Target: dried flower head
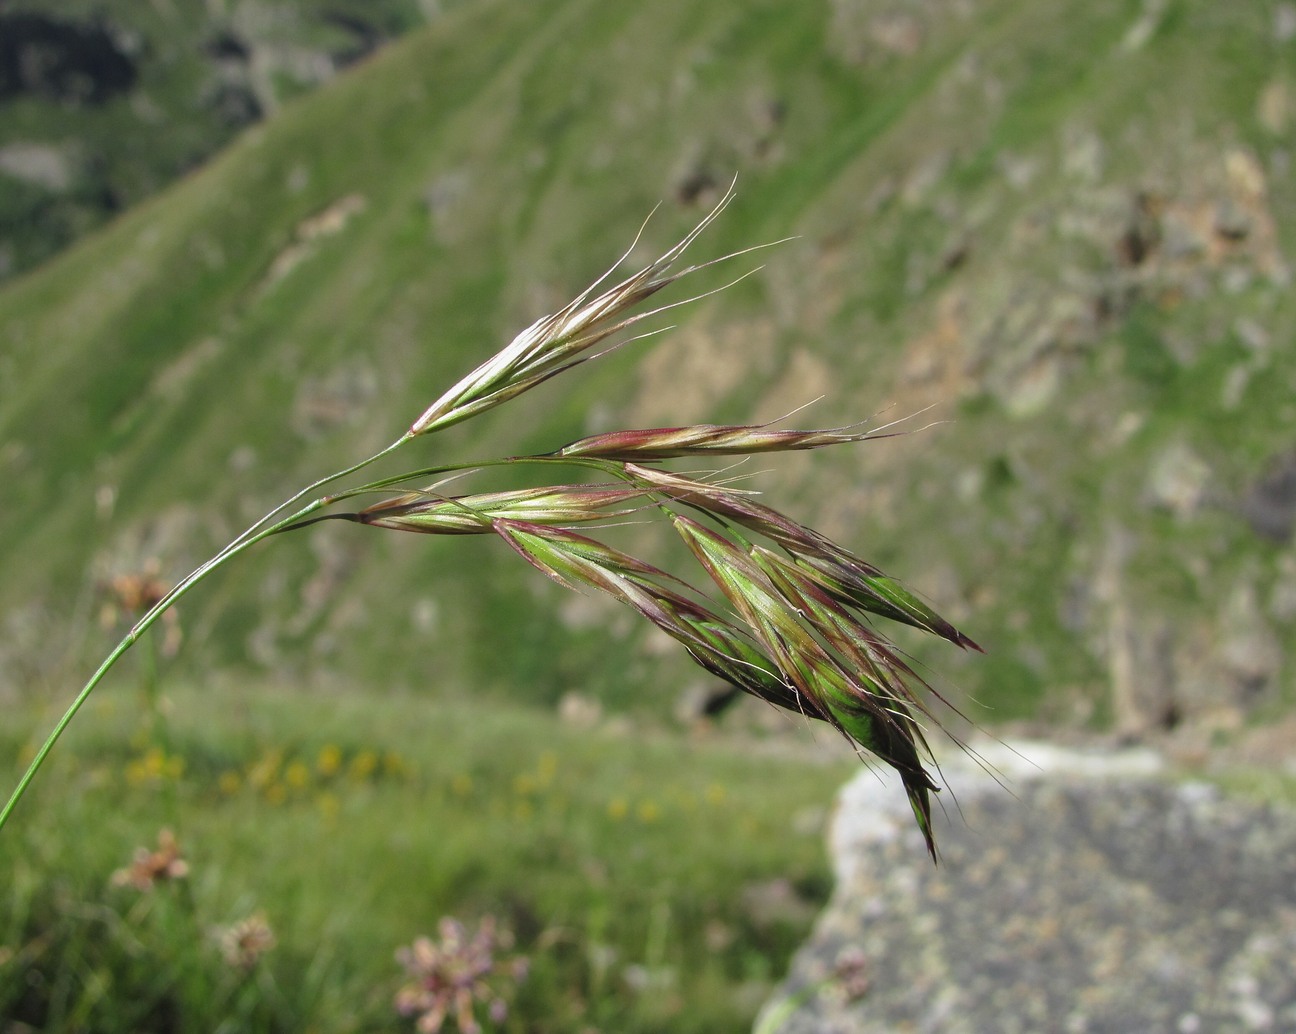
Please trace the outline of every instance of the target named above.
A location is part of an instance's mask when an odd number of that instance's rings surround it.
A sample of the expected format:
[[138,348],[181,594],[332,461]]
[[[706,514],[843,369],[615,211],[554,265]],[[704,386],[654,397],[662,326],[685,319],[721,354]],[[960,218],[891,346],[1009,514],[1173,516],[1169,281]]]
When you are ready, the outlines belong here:
[[276,938],[263,912],[258,911],[216,932],[216,940],[223,959],[230,968],[245,972],[252,970],[263,956],[277,945]]
[[506,1018],[508,999],[517,984],[526,977],[529,961],[523,956],[502,957],[496,953],[512,947],[511,935],[498,930],[493,916],[485,916],[471,938],[462,923],[448,916],[439,923],[440,940],[436,941],[424,936],[397,951],[396,957],[410,979],[396,994],[395,1007],[402,1016],[417,1016],[416,1027],[420,1034],[437,1034],[448,1020],[453,1021],[461,1034],[480,1034],[482,1028],[475,1015],[477,1004],[484,1004],[491,1021],[498,1024]]
[[[171,587],[160,577],[158,561],[150,559],[139,571],[120,572],[99,583],[98,588],[105,598],[99,617],[100,625],[106,630],[118,625],[122,620],[134,621],[154,608],[170,593]],[[166,631],[161,651],[163,656],[172,657],[178,652],[182,637],[177,612],[168,609],[164,615]]]
[[870,989],[870,961],[866,953],[858,945],[849,945],[839,952],[829,979],[844,1001],[855,1001],[865,996]]
[[159,577],[156,562],[151,562],[140,571],[118,573],[100,585],[109,600],[109,605],[132,617],[145,613],[166,595],[170,587]]
[[164,828],[158,833],[158,848],[151,850],[146,847],[137,848],[130,866],[112,873],[111,881],[114,886],[129,886],[141,892],[148,891],[160,883],[182,879],[189,874],[189,865],[182,855],[177,841],[171,830]]

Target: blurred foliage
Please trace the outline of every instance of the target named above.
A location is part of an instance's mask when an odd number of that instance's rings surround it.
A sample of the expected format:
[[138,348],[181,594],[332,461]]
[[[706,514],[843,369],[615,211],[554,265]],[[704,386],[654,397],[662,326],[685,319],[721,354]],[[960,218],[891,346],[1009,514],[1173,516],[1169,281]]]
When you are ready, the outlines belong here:
[[[696,744],[615,724],[579,732],[540,712],[470,704],[430,706],[424,699],[247,687],[240,689],[185,688],[170,695],[169,752],[149,741],[144,716],[109,696],[94,703],[0,841],[0,865],[13,876],[0,908],[0,1015],[45,1031],[294,1030],[412,1030],[393,1010],[393,994],[405,978],[393,955],[399,946],[436,931],[441,916],[497,917],[532,963],[504,1029],[515,1031],[714,1031],[746,1029],[826,897],[830,885],[822,845],[823,803],[853,765],[806,761],[809,746],[745,747],[719,736]],[[154,849],[161,826],[171,830],[189,871],[141,891],[113,877],[139,848]],[[247,965],[234,965],[222,949],[233,925],[255,915],[269,927],[275,943]],[[20,753],[11,721],[3,753]]]

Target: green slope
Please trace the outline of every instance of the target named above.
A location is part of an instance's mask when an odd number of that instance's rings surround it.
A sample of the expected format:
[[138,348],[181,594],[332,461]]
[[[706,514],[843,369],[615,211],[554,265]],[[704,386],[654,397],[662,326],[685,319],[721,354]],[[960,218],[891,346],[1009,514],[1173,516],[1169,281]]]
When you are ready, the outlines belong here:
[[[654,346],[642,343],[407,454],[413,463],[546,447],[609,424],[773,417],[824,394],[808,419],[823,425],[932,407],[944,426],[835,455],[814,454],[764,477],[770,497],[912,584],[992,650],[987,659],[920,653],[997,716],[1119,721],[1131,729],[1225,707],[1258,714],[1290,697],[1296,561],[1281,533],[1265,538],[1246,517],[1267,499],[1260,482],[1296,432],[1288,255],[1296,200],[1286,168],[1296,110],[1296,54],[1277,7],[1191,0],[1044,5],[998,0],[897,10],[887,5],[484,3],[458,9],[242,136],[215,161],[0,294],[1,606],[7,614],[0,676],[14,689],[73,682],[106,640],[95,624],[95,581],[156,556],[174,578],[291,490],[392,440],[447,383],[602,270],[660,198],[642,253],[674,241],[737,172],[740,198],[700,246],[707,254],[796,233],[752,280],[677,317],[682,327]],[[315,684],[334,678],[458,693],[491,687],[546,701],[570,689],[662,707],[695,675],[641,640],[625,614],[571,603],[488,542],[428,541],[325,525],[246,560],[184,601],[185,667],[207,673],[259,666]]]
[[0,280],[37,265],[80,236],[204,162],[245,127],[274,112],[287,99],[307,91],[401,32],[424,23],[435,11],[412,0],[231,0],[219,3],[155,3],[150,0],[7,0],[0,12]]

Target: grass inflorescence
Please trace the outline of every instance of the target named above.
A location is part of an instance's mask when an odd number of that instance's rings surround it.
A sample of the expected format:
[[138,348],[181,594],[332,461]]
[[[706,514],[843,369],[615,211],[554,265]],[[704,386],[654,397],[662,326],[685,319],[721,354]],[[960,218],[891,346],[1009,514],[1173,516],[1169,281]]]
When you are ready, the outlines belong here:
[[[687,275],[735,256],[677,269],[684,252],[731,201],[732,191],[680,242],[637,272],[604,287],[621,263],[558,312],[540,319],[444,393],[386,448],[297,492],[171,588],[152,582],[133,608],[137,619],[33,755],[0,817],[2,826],[72,720],[123,654],[207,575],[266,539],[330,520],[381,530],[492,537],[560,586],[609,595],[677,642],[702,669],[738,692],[839,731],[861,753],[897,770],[932,859],[931,794],[938,790],[924,723],[939,725],[929,703],[936,695],[877,626],[886,620],[917,628],[965,649],[980,647],[896,580],[836,542],[755,498],[756,492],[716,471],[672,471],[667,463],[827,448],[890,436],[891,426],[792,430],[763,425],[634,428],[603,433],[535,453],[441,464],[355,485],[360,471],[417,441],[506,404],[537,385],[640,336],[639,323],[703,295],[645,309],[642,304]],[[172,822],[198,799],[240,809],[275,809],[352,837],[371,818],[352,804],[383,784],[418,783],[410,756],[323,743],[289,750],[274,746],[242,761],[189,760],[166,718],[151,673],[145,690],[158,720],[119,774],[136,790],[158,787]],[[552,855],[572,852],[569,810],[593,807],[604,826],[631,823],[646,837],[669,815],[675,827],[699,822],[698,839],[712,839],[715,828],[699,818],[723,793],[628,792],[616,784],[563,783],[565,759],[553,754],[509,778],[510,799],[480,800],[481,782],[475,771],[457,772],[437,790],[423,784],[422,806],[389,820],[388,840],[438,806],[448,827],[483,824],[506,853],[519,822],[549,830],[533,846]],[[470,997],[491,994],[502,1017],[506,996],[487,982],[497,938],[484,919],[478,943],[454,923],[442,924],[441,946],[416,930],[401,957],[410,981],[397,997],[402,1010],[431,1032],[457,1016],[460,1027],[475,1024]],[[232,995],[283,942],[271,916],[244,909],[217,940],[232,976],[213,986],[202,953],[175,956],[201,997]],[[156,883],[189,887],[190,865],[170,830],[138,850],[121,883],[149,893]],[[660,994],[680,977],[664,949],[680,897],[676,892],[648,905],[655,918],[644,960],[627,979]],[[609,544],[602,533],[627,522],[657,524],[696,563],[670,570]],[[512,919],[546,938],[554,953],[581,935],[554,931],[547,902],[538,899]],[[465,477],[502,468],[540,483],[506,490],[462,491]],[[187,923],[197,945],[198,904],[183,890],[173,904],[152,908],[169,929]],[[445,966],[463,965],[481,972],[448,997],[439,984]],[[304,986],[324,996],[317,965],[306,952]],[[60,990],[49,1008],[78,1009],[85,996]],[[124,979],[109,963],[83,966],[107,983]],[[266,1003],[284,1000],[268,970],[260,979]],[[442,726],[430,740],[441,751],[451,733]],[[308,1002],[297,1002],[282,1013],[309,1011]],[[273,1016],[254,1025],[275,1029]]]
[[[918,715],[936,721],[929,706],[930,688],[873,624],[880,617],[916,627],[963,647],[981,648],[894,579],[826,537],[752,498],[753,491],[660,468],[663,461],[815,449],[885,437],[888,427],[790,430],[759,426],[704,425],[632,429],[585,437],[545,453],[431,467],[337,491],[294,509],[310,493],[356,473],[409,443],[503,405],[537,385],[632,339],[625,334],[646,319],[697,297],[644,310],[640,304],[692,273],[737,255],[676,269],[686,250],[730,202],[732,190],[681,241],[637,272],[605,287],[629,251],[605,275],[554,314],[538,319],[429,406],[400,438],[378,453],[300,490],[170,590],[152,593],[147,609],[83,689],[34,758],[0,817],[2,826],[50,750],[102,677],[144,632],[211,571],[269,536],[299,530],[329,518],[424,534],[489,534],[501,538],[527,561],[565,587],[608,592],[680,643],[702,668],[736,688],[806,717],[827,722],[866,752],[899,771],[933,860],[930,794],[939,789],[926,766],[931,758]],[[658,513],[674,528],[699,563],[722,604],[689,581],[571,530],[570,525],[606,523],[638,513]],[[545,473],[559,465],[607,477],[603,483],[559,482],[514,491],[448,495],[442,489],[472,472],[501,465]],[[332,509],[339,503],[382,492],[389,497],[355,512]],[[413,491],[409,485],[431,475],[441,479]]]

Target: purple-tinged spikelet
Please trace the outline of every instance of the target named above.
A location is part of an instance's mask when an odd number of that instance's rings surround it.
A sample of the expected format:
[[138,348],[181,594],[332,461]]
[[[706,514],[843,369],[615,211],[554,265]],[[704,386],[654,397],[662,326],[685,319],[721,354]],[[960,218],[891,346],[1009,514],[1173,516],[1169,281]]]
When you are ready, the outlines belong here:
[[961,647],[983,652],[979,645],[940,616],[896,581],[822,534],[751,498],[752,494],[633,464],[626,464],[627,471],[643,484],[651,485],[670,499],[698,508],[722,520],[737,524],[778,544],[818,577],[822,585],[842,600],[871,613],[933,633]]
[[633,513],[637,507],[624,505],[644,501],[644,489],[620,484],[597,485],[565,485],[449,497],[426,492],[410,493],[373,505],[351,516],[357,522],[377,527],[430,534],[489,534],[493,520],[510,519],[557,525],[595,521]]
[[583,438],[560,449],[553,455],[567,457],[593,457],[637,463],[673,458],[703,455],[747,455],[773,452],[810,450],[836,444],[862,441],[890,435],[877,432],[854,432],[847,428],[822,430],[771,430],[765,425],[701,425],[616,431]]
[[[799,591],[785,595],[779,581],[773,580],[749,554],[725,537],[685,517],[677,516],[674,522],[683,539],[792,684],[847,737],[895,769],[900,776],[933,861],[937,854],[931,826],[930,793],[939,789],[924,766],[922,753],[929,754],[920,729],[903,701],[912,696],[903,685],[897,686],[882,670],[871,665],[876,680],[845,664],[839,650],[844,643],[852,655],[851,637],[839,631],[854,622],[832,599],[809,588],[809,596]],[[804,622],[831,636],[832,653],[825,649]],[[825,611],[813,620],[807,612],[812,605]]]

